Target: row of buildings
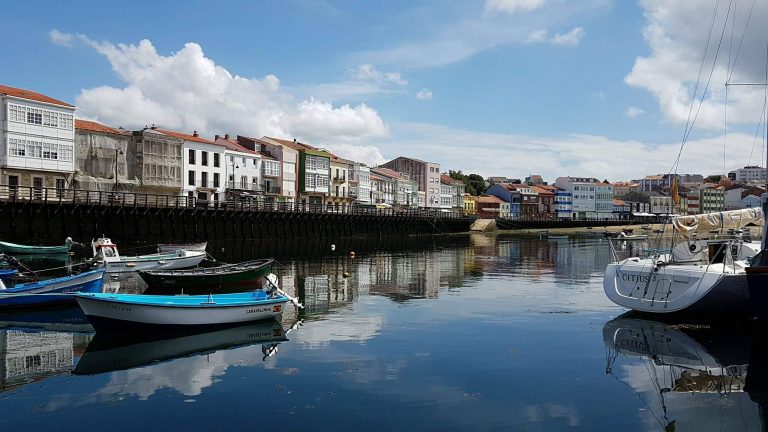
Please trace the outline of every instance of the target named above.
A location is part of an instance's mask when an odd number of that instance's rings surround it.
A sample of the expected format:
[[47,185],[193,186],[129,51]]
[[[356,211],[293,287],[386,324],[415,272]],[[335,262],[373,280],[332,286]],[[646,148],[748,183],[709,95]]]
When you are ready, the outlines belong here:
[[32,91],[0,85],[1,116],[0,121],[0,181],[12,188],[27,187],[41,191],[46,187],[61,191],[68,189],[111,191],[127,191],[188,197],[213,205],[225,200],[251,200],[333,206],[343,206],[355,204],[407,208],[431,208],[459,212],[464,206],[464,184],[443,174],[439,164],[401,156],[376,168],[342,158],[327,150],[297,141],[266,136],[261,137],[216,135],[211,139],[201,136],[196,130],[189,133],[169,130],[156,126],[130,131],[75,118],[75,106]]

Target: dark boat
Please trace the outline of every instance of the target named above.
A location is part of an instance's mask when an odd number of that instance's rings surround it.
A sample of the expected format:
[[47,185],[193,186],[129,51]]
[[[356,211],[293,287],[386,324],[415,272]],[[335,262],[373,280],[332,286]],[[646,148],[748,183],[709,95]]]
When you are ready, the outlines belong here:
[[201,288],[205,289],[244,286],[252,286],[254,282],[270,273],[274,259],[263,259],[212,267],[205,267],[183,270],[156,270],[138,271],[139,275],[153,291],[172,289],[188,289]]
[[768,254],[765,249],[757,254],[752,260],[751,265],[745,268],[749,290],[750,302],[752,306],[753,314],[760,320],[764,322],[768,319]]

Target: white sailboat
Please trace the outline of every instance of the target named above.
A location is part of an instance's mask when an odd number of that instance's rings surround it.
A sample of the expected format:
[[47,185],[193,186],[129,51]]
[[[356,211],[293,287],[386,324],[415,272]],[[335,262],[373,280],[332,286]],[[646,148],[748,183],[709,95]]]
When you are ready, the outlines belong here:
[[[740,229],[751,223],[763,224],[763,213],[761,209],[751,208],[724,212],[678,217],[673,220],[674,233],[682,239],[672,248],[671,253],[654,253],[646,257],[631,257],[613,262],[606,267],[603,284],[605,292],[609,299],[619,305],[637,311],[665,314],[674,313],[705,314],[713,318],[725,315],[751,316],[750,298],[745,269],[760,250],[760,243],[744,237]],[[707,233],[713,230],[719,230],[725,234],[706,239],[699,239],[699,233]]]
[[173,269],[187,268],[197,266],[205,257],[205,252],[179,249],[172,252],[133,256],[120,256],[116,245],[108,238],[100,238],[92,242],[92,247],[94,256],[93,260],[105,269],[107,273],[131,272],[140,270]]

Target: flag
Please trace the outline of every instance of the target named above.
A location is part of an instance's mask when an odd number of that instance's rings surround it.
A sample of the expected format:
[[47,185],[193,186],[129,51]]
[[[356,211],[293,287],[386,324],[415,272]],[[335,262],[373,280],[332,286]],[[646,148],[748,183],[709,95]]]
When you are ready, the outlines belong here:
[[680,199],[678,187],[677,177],[676,174],[673,178],[672,187],[672,199],[675,206],[675,207],[679,206],[680,202]]

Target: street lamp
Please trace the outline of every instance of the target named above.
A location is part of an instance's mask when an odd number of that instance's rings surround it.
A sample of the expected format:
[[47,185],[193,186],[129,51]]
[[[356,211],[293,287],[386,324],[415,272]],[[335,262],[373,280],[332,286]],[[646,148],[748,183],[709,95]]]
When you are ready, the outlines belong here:
[[234,189],[235,189],[235,180],[236,178],[235,173],[235,169],[239,168],[239,165],[236,164],[234,160],[234,158],[232,158],[231,161],[232,171],[232,175],[231,188]]

